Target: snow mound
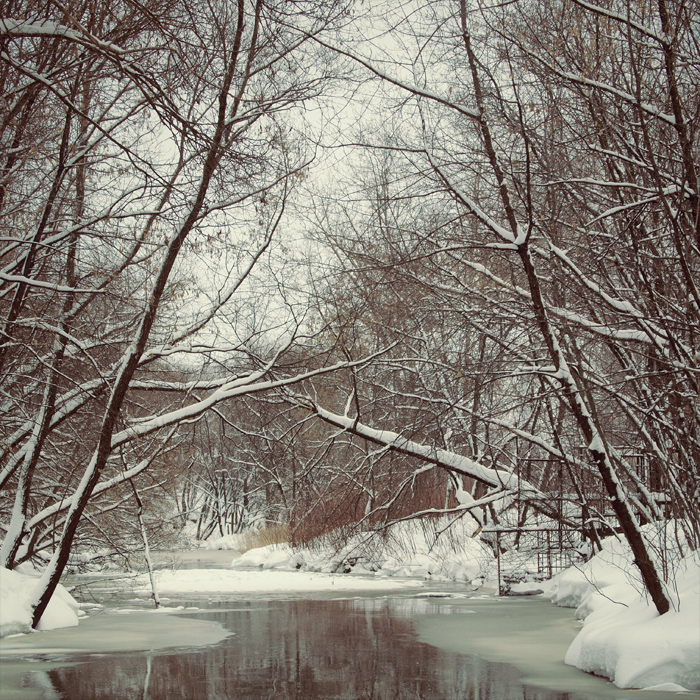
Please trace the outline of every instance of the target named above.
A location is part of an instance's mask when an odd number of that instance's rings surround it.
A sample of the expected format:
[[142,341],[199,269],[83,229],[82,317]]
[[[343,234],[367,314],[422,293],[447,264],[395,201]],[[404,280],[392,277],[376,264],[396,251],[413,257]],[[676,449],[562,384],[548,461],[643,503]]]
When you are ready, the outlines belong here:
[[[594,593],[605,590],[609,593],[614,590],[628,599],[633,592],[643,592],[643,587],[638,569],[633,564],[628,544],[614,537],[604,539],[602,551],[587,562],[571,567],[552,579],[552,585],[549,595],[554,603],[560,606],[577,608]],[[622,604],[629,600],[620,600]]]
[[[37,579],[17,572],[0,567],[0,637],[18,633],[26,633],[31,631],[31,606],[37,585]],[[63,586],[59,584],[47,607],[38,625],[37,630],[48,630],[65,627],[77,626],[79,605]]]
[[610,537],[603,544],[603,550],[585,564],[568,569],[553,580],[548,596],[560,606],[577,607],[576,614],[585,624],[567,652],[566,663],[585,671],[609,678],[620,688],[673,688],[677,690],[700,690],[700,554],[696,552],[677,561],[671,584],[666,586],[673,609],[660,617],[644,590],[627,544]]
[[685,558],[676,575],[676,608],[660,617],[645,596],[637,595],[635,600],[630,593],[626,607],[603,597],[609,588],[596,595],[598,599],[594,605],[588,605],[583,628],[567,652],[566,662],[583,670],[608,677],[620,688],[643,688],[675,683],[687,690],[700,690],[700,556]]
[[262,547],[250,549],[237,558],[232,561],[231,567],[235,569],[259,568],[266,569],[294,570],[306,567],[306,563],[302,554],[294,552],[289,544],[273,544]]

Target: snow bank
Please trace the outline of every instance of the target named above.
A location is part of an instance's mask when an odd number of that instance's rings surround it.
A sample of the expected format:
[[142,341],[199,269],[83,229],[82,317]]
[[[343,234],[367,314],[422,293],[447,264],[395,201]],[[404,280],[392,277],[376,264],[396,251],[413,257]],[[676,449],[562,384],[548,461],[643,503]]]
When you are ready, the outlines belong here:
[[668,590],[674,609],[661,617],[645,593],[627,544],[610,537],[604,543],[603,551],[583,565],[569,569],[553,579],[548,595],[556,604],[577,608],[576,615],[583,620],[583,628],[567,652],[566,663],[585,671],[609,678],[620,688],[667,688],[700,690],[700,556],[697,552],[678,561],[673,581]]
[[[487,548],[471,536],[476,526],[470,523],[458,522],[447,533],[446,522],[432,521],[429,525],[409,522],[395,526],[381,538],[370,532],[355,536],[342,546],[334,546],[329,542],[316,542],[312,548],[294,549],[288,544],[273,544],[248,550],[231,562],[231,571],[198,570],[158,571],[158,589],[162,594],[220,593],[387,590],[420,587],[424,579],[470,582],[483,574],[493,557]],[[211,545],[217,548],[231,546],[239,536],[215,539]],[[137,582],[145,588],[145,577]]]
[[265,569],[313,571],[326,573],[371,574],[377,577],[400,577],[469,582],[483,575],[494,558],[484,544],[472,537],[471,524],[456,523],[449,533],[441,533],[440,529],[427,528],[416,522],[408,522],[392,528],[389,534],[383,538],[357,535],[342,547],[318,544],[312,548],[292,550],[288,544],[278,544],[249,550],[231,563],[233,569],[260,568]]
[[[31,604],[34,599],[34,593],[38,579],[0,567],[0,637],[18,633],[25,633],[31,631]],[[79,605],[60,583],[38,625],[37,630],[48,630],[65,627],[77,626]]]
[[263,547],[251,549],[232,561],[231,568],[238,569],[261,568],[265,570],[270,569],[275,569],[291,571],[298,569],[308,569],[312,571],[323,571],[322,567],[308,567],[305,556],[301,553],[295,553],[289,544],[274,544]]
[[579,607],[577,614],[585,615],[584,626],[567,653],[566,662],[583,670],[608,677],[620,688],[643,688],[665,684],[675,684],[690,690],[700,690],[700,558],[697,554],[683,560],[676,575],[674,596],[677,608],[660,617],[646,597],[622,590],[619,585],[605,587],[601,591],[589,594]]
[[[558,606],[579,608],[583,603],[594,605],[596,594],[605,589],[613,598],[620,595],[619,603],[627,604],[632,598],[636,598],[644,589],[638,569],[632,562],[632,555],[626,542],[615,537],[609,537],[603,541],[603,550],[587,562],[571,567],[552,579],[548,595]],[[580,617],[585,617],[584,608]]]

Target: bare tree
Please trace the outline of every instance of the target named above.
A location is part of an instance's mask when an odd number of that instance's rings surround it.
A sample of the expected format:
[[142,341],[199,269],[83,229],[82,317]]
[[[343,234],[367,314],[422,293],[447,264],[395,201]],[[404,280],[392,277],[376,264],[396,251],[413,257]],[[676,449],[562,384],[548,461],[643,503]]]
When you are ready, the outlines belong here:
[[[40,9],[14,2],[2,10],[3,133],[7,156],[2,169],[2,346],[1,359],[5,448],[0,484],[15,497],[3,544],[2,565],[13,566],[21,546],[29,546],[47,525],[61,532],[43,574],[33,615],[37,624],[69,558],[72,545],[95,497],[127,483],[153,464],[152,454],[167,447],[171,426],[196,419],[224,400],[292,378],[265,379],[282,349],[293,341],[294,327],[266,359],[255,353],[250,334],[227,319],[279,227],[294,177],[309,160],[300,140],[289,129],[288,115],[305,100],[317,97],[329,76],[308,38],[327,28],[342,14],[342,6],[309,2],[290,11],[283,3],[55,3]],[[182,359],[196,356],[218,364],[220,371],[212,379],[182,382]],[[188,360],[185,365],[202,367],[202,360]],[[67,446],[79,438],[71,455]]]
[[[670,609],[660,570],[639,524],[677,516],[691,548],[698,547],[697,397],[698,269],[696,177],[698,94],[697,13],[685,4],[634,7],[570,2],[471,7],[463,0],[458,3],[435,3],[396,19],[402,39],[380,48],[369,41],[332,47],[376,79],[373,89],[384,89],[383,127],[352,138],[353,144],[394,155],[380,177],[370,176],[377,190],[363,214],[318,220],[333,250],[341,250],[347,279],[408,285],[395,301],[411,320],[397,329],[414,352],[394,365],[412,373],[411,388],[397,378],[380,386],[402,400],[403,412],[387,410],[376,428],[365,422],[366,409],[353,398],[344,411],[325,409],[310,396],[305,405],[322,419],[428,461],[447,463],[458,458],[441,452],[438,417],[413,431],[405,421],[405,408],[422,402],[452,413],[464,436],[454,447],[467,451],[470,477],[486,466],[485,454],[496,454],[501,483],[513,469],[522,475],[536,461],[545,466],[537,481],[544,485],[549,479],[547,463],[560,463],[580,505],[587,508],[596,477],[632,550],[643,580],[660,614]],[[455,354],[440,366],[434,349],[452,347],[443,340],[418,346],[448,309],[448,326],[473,338],[472,361],[498,349],[500,356],[490,375],[476,361],[471,372]],[[391,13],[371,26],[378,36],[396,31]],[[395,204],[409,198],[417,224]],[[472,380],[468,393],[456,390],[465,373]]]

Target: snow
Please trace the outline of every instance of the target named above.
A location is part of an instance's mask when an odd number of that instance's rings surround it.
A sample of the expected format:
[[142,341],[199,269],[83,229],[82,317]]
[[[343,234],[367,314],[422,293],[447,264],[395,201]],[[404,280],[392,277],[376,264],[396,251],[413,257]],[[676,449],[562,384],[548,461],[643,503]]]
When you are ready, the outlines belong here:
[[578,608],[585,600],[587,605],[595,604],[592,599],[596,592],[618,585],[618,590],[633,590],[630,594],[637,596],[642,587],[638,570],[631,562],[628,545],[614,537],[610,537],[604,540],[603,551],[584,564],[571,567],[552,579],[550,596],[553,602],[560,606]]
[[[485,545],[473,537],[478,523],[464,520],[454,524],[450,534],[441,533],[440,526],[434,531],[416,522],[399,523],[381,538],[364,532],[337,549],[328,543],[316,543],[312,548],[294,549],[288,544],[274,544],[251,549],[232,559],[229,570],[195,569],[157,572],[158,589],[162,594],[207,593],[231,594],[248,593],[282,593],[334,591],[382,591],[423,588],[425,580],[469,583],[484,574],[492,557]],[[235,535],[210,540],[205,546],[210,549],[232,549],[245,538]],[[136,580],[140,590],[148,591],[148,577],[144,575]]]
[[509,595],[521,596],[536,595],[544,593],[544,587],[541,583],[533,582],[522,582],[518,583],[510,584]]
[[212,536],[208,539],[200,543],[200,548],[207,550],[239,550],[239,544],[242,540],[242,535],[236,534],[228,534],[221,536]]
[[[587,562],[570,568],[550,581],[514,584],[511,591],[520,595],[534,595],[544,591],[543,595],[562,607],[576,607],[576,616],[582,620],[582,628],[566,653],[566,663],[580,670],[609,678],[619,688],[637,688],[673,692],[700,690],[700,552],[690,553],[681,541],[663,550],[673,568],[666,584],[673,610],[660,617],[645,593],[627,543],[613,537],[604,540],[602,551]],[[439,529],[432,532],[415,523],[404,523],[392,534],[370,545],[359,536],[338,551],[327,545],[299,551],[284,543],[252,549],[232,561],[229,569],[164,569],[157,572],[159,591],[169,595],[289,595],[336,592],[374,592],[424,590],[425,580],[470,582],[488,575],[488,551],[473,535],[471,523],[450,541]],[[0,568],[0,636],[30,631],[30,602],[37,579]],[[78,605],[60,585],[40,623],[41,630],[78,625]],[[151,592],[147,573],[136,579],[137,592]],[[645,535],[652,531],[645,525]]]
[[259,567],[265,569],[272,569],[293,570],[301,568],[305,565],[305,558],[299,553],[295,553],[288,544],[278,545],[273,544],[264,547],[251,549],[244,553],[240,558],[234,559],[231,565],[234,568],[250,568]]
[[449,534],[441,533],[441,528],[448,520],[438,520],[435,531],[416,522],[403,522],[393,526],[383,538],[364,533],[351,538],[347,544],[337,549],[329,545],[320,543],[311,548],[295,551],[287,544],[276,544],[249,550],[232,562],[231,567],[237,570],[251,568],[315,572],[371,575],[377,578],[395,577],[429,579],[435,581],[452,581],[468,583],[484,575],[493,558],[486,546],[473,536],[478,524],[471,520],[462,520],[453,524]]
[[[622,590],[620,584],[589,594],[594,603],[583,601],[578,610],[585,614],[584,626],[567,653],[566,662],[583,670],[608,677],[620,688],[643,688],[673,683],[689,690],[700,690],[700,558],[696,556],[685,559],[683,569],[676,576],[676,588],[679,601],[679,611],[670,611],[661,617],[645,597]],[[626,607],[615,601],[625,597]]]
[[678,559],[672,579],[667,586],[673,609],[661,617],[644,592],[628,546],[614,537],[604,540],[603,550],[584,565],[570,568],[551,581],[545,594],[559,605],[577,608],[576,615],[583,620],[583,627],[566,653],[566,663],[585,671],[609,678],[619,688],[668,690],[700,690],[700,554],[696,552]]
[[[371,577],[350,576],[304,571],[279,571],[269,567],[266,571],[224,570],[198,569],[157,572],[159,592],[170,595],[197,593],[234,595],[239,594],[298,593],[336,591],[379,591],[422,588],[424,584],[421,580],[394,580]],[[148,577],[144,575],[137,578],[137,590],[149,591]]]
[[[23,633],[31,631],[31,605],[39,579],[0,567],[0,638],[12,634]],[[78,626],[79,605],[66,590],[63,586],[59,584],[47,607],[38,625],[37,630],[50,630],[60,628]]]
[[420,552],[400,561],[398,557],[386,556],[381,559],[382,563],[370,562],[366,557],[345,557],[342,552],[335,555],[327,552],[312,552],[296,553],[287,545],[269,545],[265,547],[250,550],[232,562],[231,566],[236,569],[255,568],[288,570],[301,569],[329,574],[341,573],[346,574],[369,574],[376,578],[397,577],[408,577],[429,578],[434,573],[444,569],[436,559]]

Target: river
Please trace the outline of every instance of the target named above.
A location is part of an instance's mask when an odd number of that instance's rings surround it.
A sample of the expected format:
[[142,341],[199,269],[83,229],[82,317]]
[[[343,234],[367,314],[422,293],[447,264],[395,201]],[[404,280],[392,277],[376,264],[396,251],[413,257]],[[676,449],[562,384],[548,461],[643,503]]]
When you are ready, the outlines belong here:
[[[335,596],[330,592],[322,594],[221,596],[167,601],[167,605],[182,608],[168,613],[147,611],[145,599],[116,598],[106,585],[101,595],[112,603],[91,613],[78,627],[4,639],[0,658],[0,697],[4,700],[133,700],[259,700],[265,698],[311,700],[325,698],[376,700],[597,700],[670,700],[669,693],[619,690],[609,683],[564,665],[563,656],[578,627],[572,612],[533,598],[503,598],[451,584],[428,585],[420,593],[408,592]],[[688,693],[685,697],[700,700],[700,693]]]

